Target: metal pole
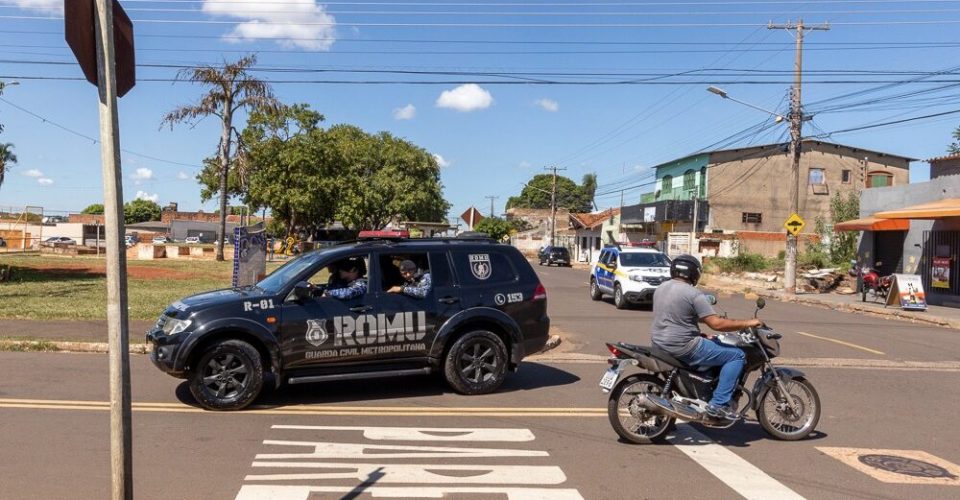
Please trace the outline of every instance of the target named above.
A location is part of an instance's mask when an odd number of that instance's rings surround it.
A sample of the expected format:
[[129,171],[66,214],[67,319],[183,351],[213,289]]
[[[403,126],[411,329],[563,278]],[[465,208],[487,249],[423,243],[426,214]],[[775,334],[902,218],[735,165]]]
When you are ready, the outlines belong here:
[[553,178],[551,194],[551,222],[550,224],[551,228],[550,245],[555,247],[555,238],[556,216],[556,193],[557,171],[555,167],[553,169]]
[[[693,217],[692,230],[691,237],[689,243],[689,249],[691,254],[695,254],[694,247],[694,242],[695,242],[698,229],[698,196],[695,190],[693,198],[694,203],[693,210]],[[697,187],[694,188],[696,191]]]
[[122,183],[117,106],[112,0],[95,0],[96,13],[98,76],[102,174],[103,179],[107,253],[106,258],[107,280],[107,319],[109,350],[109,374],[111,449],[111,498],[115,500],[132,499],[133,495],[131,420],[128,338],[128,311],[127,304],[126,255],[120,244],[124,231],[124,220],[122,214]]

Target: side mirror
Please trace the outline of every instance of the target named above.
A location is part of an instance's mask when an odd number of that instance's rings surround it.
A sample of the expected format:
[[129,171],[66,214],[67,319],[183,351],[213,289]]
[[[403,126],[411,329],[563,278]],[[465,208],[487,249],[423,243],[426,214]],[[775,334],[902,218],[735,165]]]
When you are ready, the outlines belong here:
[[761,297],[756,300],[756,307],[759,309],[763,309],[765,306],[765,302],[764,298]]
[[287,301],[301,302],[312,297],[312,287],[307,281],[301,281],[296,284],[288,296]]
[[710,305],[716,305],[718,301],[715,295],[709,294],[705,294],[705,297],[707,301]]

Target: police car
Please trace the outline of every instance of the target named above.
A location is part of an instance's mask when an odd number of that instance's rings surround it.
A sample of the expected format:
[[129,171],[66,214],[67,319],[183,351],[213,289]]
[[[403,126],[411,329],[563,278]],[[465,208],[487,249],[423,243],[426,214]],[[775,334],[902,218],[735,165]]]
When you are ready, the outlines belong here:
[[[542,350],[548,338],[547,294],[532,267],[517,249],[486,239],[412,239],[400,238],[350,242],[306,253],[286,263],[254,286],[206,292],[182,299],[168,306],[145,338],[152,347],[151,360],[161,371],[189,381],[189,389],[200,405],[211,410],[237,410],[253,402],[261,390],[265,372],[272,372],[277,385],[439,373],[460,394],[484,394],[498,389],[509,370],[516,370],[524,357]],[[412,260],[423,273],[430,273],[432,286],[424,299],[394,291],[404,282],[398,264]],[[342,290],[345,265],[366,275],[365,287],[355,281],[348,286],[363,291],[350,299],[337,298],[325,292],[333,288]]]
[[596,263],[591,267],[590,278],[590,296],[592,300],[599,300],[605,295],[612,295],[617,309],[623,309],[632,304],[652,304],[653,294],[658,286],[663,282],[670,279],[670,261],[665,254],[654,249],[642,247],[621,247],[611,246],[603,249]]

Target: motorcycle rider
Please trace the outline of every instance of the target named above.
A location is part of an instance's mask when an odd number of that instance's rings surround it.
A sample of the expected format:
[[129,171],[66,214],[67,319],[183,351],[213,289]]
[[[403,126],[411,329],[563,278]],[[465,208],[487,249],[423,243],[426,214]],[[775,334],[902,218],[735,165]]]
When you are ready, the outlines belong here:
[[730,332],[764,325],[759,319],[736,320],[719,317],[704,295],[696,286],[701,276],[702,268],[698,259],[690,255],[681,255],[672,260],[670,271],[672,279],[660,285],[654,293],[653,306],[652,343],[686,364],[699,369],[721,366],[718,384],[707,407],[707,412],[711,417],[734,419],[735,415],[730,403],[735,386],[745,364],[745,355],[741,349],[721,344],[712,333],[701,333],[698,323],[705,323],[710,329],[720,332]]

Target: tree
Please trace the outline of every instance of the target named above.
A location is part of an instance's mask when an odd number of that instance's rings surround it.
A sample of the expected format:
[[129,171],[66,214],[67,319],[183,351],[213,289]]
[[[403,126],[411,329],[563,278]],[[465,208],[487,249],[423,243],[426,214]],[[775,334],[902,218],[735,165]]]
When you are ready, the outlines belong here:
[[161,209],[159,205],[153,201],[141,199],[136,199],[129,202],[124,205],[124,214],[125,224],[130,224],[142,222],[160,220],[161,214]]
[[597,187],[597,174],[593,173],[589,173],[584,175],[581,182],[581,193],[583,200],[590,206],[586,211],[592,211],[594,204],[594,200]]
[[[256,63],[256,56],[248,55],[233,63],[224,62],[222,67],[205,66],[184,69],[178,72],[178,79],[185,77],[191,82],[204,84],[210,88],[197,104],[178,108],[166,115],[162,123],[172,126],[185,121],[195,125],[198,120],[211,115],[218,117],[221,121],[221,137],[218,149],[218,171],[220,183],[217,191],[220,195],[220,234],[226,234],[226,214],[227,200],[230,195],[228,183],[230,168],[232,139],[234,134],[233,119],[235,112],[241,109],[253,110],[276,107],[278,104],[269,85],[255,78],[248,73],[248,69]],[[222,237],[217,242],[216,260],[224,261],[224,243]]]
[[955,141],[948,146],[948,153],[952,155],[960,154],[960,127],[958,127],[953,131],[952,136]]
[[[815,220],[816,232],[821,235],[821,240],[829,239],[829,247],[824,249],[829,251],[830,259],[833,264],[844,264],[856,258],[856,246],[859,233],[854,231],[829,232],[824,217],[818,216]],[[832,225],[855,219],[859,216],[860,203],[859,192],[855,191],[836,192],[830,201],[830,212],[829,219]]]
[[81,214],[104,214],[104,204],[91,204],[82,210]]
[[12,165],[17,163],[17,157],[12,152],[13,144],[11,143],[0,143],[0,187],[2,187],[6,172]]
[[353,126],[339,124],[327,131],[332,154],[333,166],[339,173],[336,218],[349,227],[360,229],[381,229],[394,219],[433,222],[443,221],[450,206],[443,198],[439,167],[434,156],[424,149],[384,132],[372,136]]
[[[583,178],[586,183],[593,183],[583,187],[579,186],[567,177],[557,176],[556,199],[557,208],[566,209],[575,212],[588,212],[592,210],[592,201],[596,178],[594,174],[589,174]],[[525,186],[519,195],[508,199],[506,209],[517,208],[551,209],[551,194],[553,186],[553,174],[537,174]]]
[[512,225],[504,219],[497,217],[489,217],[483,219],[474,226],[475,231],[486,233],[492,238],[498,241],[502,241],[506,237],[510,235],[513,229]]

